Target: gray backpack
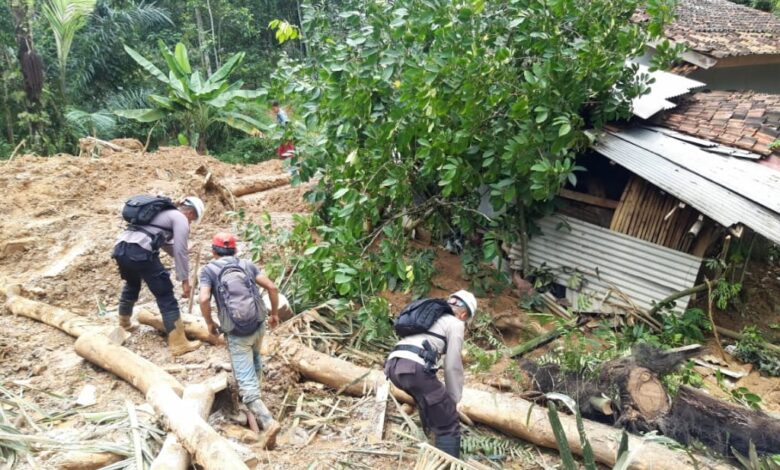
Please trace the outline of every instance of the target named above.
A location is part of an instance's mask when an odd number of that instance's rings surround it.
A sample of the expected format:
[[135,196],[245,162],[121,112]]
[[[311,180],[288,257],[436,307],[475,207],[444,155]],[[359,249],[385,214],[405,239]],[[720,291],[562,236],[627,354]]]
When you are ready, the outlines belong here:
[[260,327],[266,316],[266,307],[261,298],[259,290],[254,278],[250,273],[244,262],[238,260],[229,262],[220,269],[217,277],[216,296],[220,307],[234,323],[234,328],[230,333],[237,336],[245,336],[253,334]]

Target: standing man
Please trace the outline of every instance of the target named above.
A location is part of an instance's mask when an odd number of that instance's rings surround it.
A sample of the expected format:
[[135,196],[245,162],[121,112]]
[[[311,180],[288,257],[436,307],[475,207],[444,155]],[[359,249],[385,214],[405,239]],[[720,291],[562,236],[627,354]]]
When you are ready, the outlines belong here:
[[[278,312],[279,296],[277,286],[250,261],[236,257],[236,239],[233,234],[223,232],[215,234],[212,240],[212,254],[214,259],[201,270],[199,302],[202,314],[212,335],[217,335],[220,330],[225,336],[233,371],[242,400],[261,424],[266,434],[266,448],[273,448],[280,426],[261,399],[262,360],[260,350],[266,327],[265,321],[267,316],[272,329],[279,321]],[[211,302],[212,292],[217,300],[219,327],[211,318]],[[269,317],[257,285],[268,291],[271,307]]]
[[[187,197],[178,205],[173,205],[169,199],[146,196],[137,196],[129,200],[124,207],[136,208],[135,218],[130,224],[118,237],[111,257],[116,260],[121,277],[125,282],[120,298],[118,311],[120,326],[129,332],[138,328],[131,321],[134,306],[139,296],[142,280],[154,296],[163,319],[165,329],[168,334],[168,346],[172,355],[177,356],[198,349],[200,341],[188,341],[181,321],[179,308],[170,274],[160,261],[159,252],[161,248],[174,258],[176,277],[181,283],[184,297],[190,297],[188,241],[191,222],[202,219],[205,207],[201,199],[193,196]],[[146,223],[136,224],[134,220],[148,220]]]
[[[277,123],[286,131],[287,124],[290,122],[287,113],[280,106],[279,101],[272,101],[272,110],[276,117]],[[294,143],[290,140],[282,143],[277,150],[277,154],[281,160],[286,160],[294,155]]]
[[[473,318],[476,312],[477,302],[473,294],[463,289],[450,295],[446,301],[442,299],[429,299],[417,301],[405,307],[395,322],[396,332],[403,337],[391,352],[385,364],[385,374],[395,386],[411,395],[417,404],[424,429],[435,434],[435,447],[457,458],[460,450],[460,427],[457,407],[462,395],[464,376],[461,354],[465,331],[465,323]],[[436,377],[437,365],[440,355],[445,355],[444,364],[445,386]],[[416,330],[421,332],[405,336],[407,332]],[[426,325],[433,320],[432,326]]]

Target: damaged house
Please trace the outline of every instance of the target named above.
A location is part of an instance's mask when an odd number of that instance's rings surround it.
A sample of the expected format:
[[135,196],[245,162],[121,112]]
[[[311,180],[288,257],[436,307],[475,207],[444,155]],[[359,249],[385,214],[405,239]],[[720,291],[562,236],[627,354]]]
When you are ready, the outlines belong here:
[[[657,302],[696,285],[704,259],[715,257],[734,240],[752,246],[756,239],[780,245],[780,151],[771,146],[780,136],[780,94],[765,93],[780,84],[780,18],[723,0],[681,0],[677,7],[678,21],[667,30],[668,38],[688,44],[684,67],[676,67],[688,76],[666,72],[653,72],[652,92],[634,101],[634,118],[629,123],[609,127],[577,162],[588,170],[578,175],[577,187],[568,186],[559,193],[563,204],[558,213],[537,222],[539,232],[531,231],[525,257],[521,242],[510,249],[510,267],[527,275],[552,277],[556,296],[566,298],[577,311],[651,310]],[[687,308],[688,296],[677,300],[674,310],[679,312]]]

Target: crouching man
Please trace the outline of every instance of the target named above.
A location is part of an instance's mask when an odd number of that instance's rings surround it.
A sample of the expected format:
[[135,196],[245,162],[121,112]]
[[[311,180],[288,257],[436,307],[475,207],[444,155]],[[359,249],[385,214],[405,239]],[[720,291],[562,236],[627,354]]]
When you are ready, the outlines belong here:
[[[434,434],[437,448],[459,459],[460,448],[460,428],[457,407],[462,395],[464,380],[461,352],[463,345],[466,322],[472,319],[476,313],[477,303],[475,296],[467,291],[461,290],[450,295],[446,301],[442,299],[430,299],[418,300],[404,307],[394,325],[397,334],[402,337],[390,354],[385,364],[385,374],[395,386],[411,395],[417,404],[424,429]],[[440,355],[445,355],[444,362],[445,387],[435,376]]]
[[[266,434],[266,448],[273,448],[280,426],[261,399],[261,385],[262,363],[260,352],[267,319],[273,329],[278,322],[278,290],[274,283],[256,266],[250,260],[236,258],[236,239],[231,233],[217,233],[212,240],[212,254],[214,259],[201,270],[199,301],[202,313],[211,334],[216,335],[220,330],[225,336],[233,371],[242,400],[256,417]],[[219,327],[215,324],[211,316],[211,295],[215,295],[218,311]],[[268,291],[271,307],[270,316],[261,297],[258,285]]]

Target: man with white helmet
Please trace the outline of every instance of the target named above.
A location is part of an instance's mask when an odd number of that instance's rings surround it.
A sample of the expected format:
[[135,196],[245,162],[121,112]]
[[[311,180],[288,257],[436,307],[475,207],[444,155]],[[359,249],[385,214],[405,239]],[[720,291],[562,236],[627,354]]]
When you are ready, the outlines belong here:
[[[457,406],[461,399],[464,381],[463,366],[461,356],[465,331],[465,323],[473,318],[476,312],[477,302],[473,294],[463,289],[450,295],[446,301],[442,299],[426,299],[413,302],[402,310],[395,322],[395,331],[402,337],[390,354],[385,364],[385,374],[395,386],[408,393],[414,398],[419,409],[423,427],[434,434],[437,448],[455,457],[459,457],[460,443],[460,430]],[[444,366],[445,386],[436,377],[438,358],[444,354]]]
[[117,239],[112,256],[116,260],[122,280],[126,281],[120,297],[118,310],[120,326],[129,332],[138,328],[131,321],[134,305],[138,299],[142,280],[155,297],[168,337],[169,351],[176,356],[195,350],[200,346],[200,341],[187,341],[170,275],[159,259],[159,249],[163,250],[174,258],[176,279],[181,282],[184,297],[190,296],[188,242],[191,222],[202,219],[205,209],[203,201],[195,196],[186,197],[176,206],[168,198],[142,195],[133,197],[126,202],[122,217],[130,223]]

